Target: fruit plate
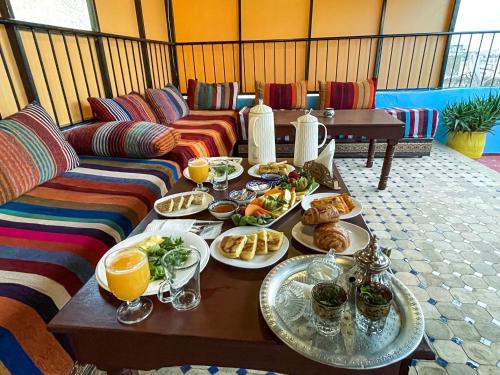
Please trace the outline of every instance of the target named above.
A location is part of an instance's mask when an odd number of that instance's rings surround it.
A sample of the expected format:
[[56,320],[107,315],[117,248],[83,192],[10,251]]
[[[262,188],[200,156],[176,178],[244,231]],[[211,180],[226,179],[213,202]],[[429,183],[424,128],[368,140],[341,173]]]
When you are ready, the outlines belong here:
[[[97,264],[95,272],[95,276],[98,283],[105,290],[110,291],[107,282],[104,261],[106,255],[112,252],[132,246],[152,236],[173,237],[178,237],[182,238],[185,246],[189,247],[193,247],[199,251],[201,256],[200,265],[200,273],[206,266],[210,257],[210,250],[206,241],[197,235],[190,232],[167,230],[162,230],[158,231],[148,231],[128,238],[120,242],[107,251]],[[158,280],[154,281],[151,281],[143,295],[156,295],[160,284],[164,280]]]
[[[305,197],[301,202],[302,207],[305,211],[311,207],[311,202],[317,199],[319,199],[336,196],[341,195],[337,193],[318,193],[316,194],[310,194]],[[348,219],[356,216],[360,214],[363,209],[361,203],[356,199],[351,197],[352,200],[355,206],[349,213],[340,214],[340,220]]]
[[[154,210],[160,215],[166,217],[182,217],[192,215],[198,213],[207,209],[209,204],[214,200],[213,196],[205,192],[201,192],[189,191],[166,196],[157,200],[154,205]],[[167,200],[175,198],[179,196],[183,196],[193,194],[201,194],[199,193],[205,194],[205,201],[203,205],[192,205],[188,208],[178,210],[169,212],[160,211],[157,207],[157,205]]]
[[[338,221],[337,226],[341,227],[349,233],[350,239],[350,246],[345,251],[337,253],[343,255],[352,255],[357,251],[365,248],[369,244],[370,236],[366,230],[358,226],[348,222],[342,221]],[[327,251],[319,248],[314,243],[313,235],[314,227],[313,225],[304,225],[299,221],[292,229],[292,237],[301,244],[315,251],[326,253]]]
[[[257,164],[248,169],[248,173],[250,176],[260,178],[262,175],[258,173],[259,168],[260,164]],[[295,167],[289,164],[286,164],[287,168],[287,174],[295,170]]]
[[257,232],[259,229],[255,227],[243,226],[239,227],[231,228],[217,237],[212,243],[210,247],[210,253],[213,258],[222,263],[232,266],[241,268],[252,269],[267,267],[279,261],[286,253],[289,247],[289,241],[285,235],[284,237],[282,245],[277,251],[269,252],[265,255],[255,255],[253,259],[251,260],[236,259],[228,258],[221,254],[219,250],[219,245],[225,235],[245,235]]

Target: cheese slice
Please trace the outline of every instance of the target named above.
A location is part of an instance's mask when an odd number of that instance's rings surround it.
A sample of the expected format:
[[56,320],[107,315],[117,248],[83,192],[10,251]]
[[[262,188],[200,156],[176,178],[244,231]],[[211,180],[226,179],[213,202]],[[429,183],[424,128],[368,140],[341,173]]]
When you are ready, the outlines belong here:
[[239,258],[242,251],[247,241],[247,237],[244,235],[231,235],[223,237],[219,245],[219,250],[224,257],[231,258]]
[[257,233],[257,245],[256,254],[260,255],[264,255],[268,253],[267,238],[267,231],[265,230],[259,230]]
[[281,232],[273,230],[268,230],[267,235],[267,246],[269,251],[276,251],[280,249],[282,245],[284,237],[284,234]]
[[193,202],[194,196],[193,194],[185,196],[184,197],[184,201],[182,205],[182,208],[189,208]]
[[253,233],[253,234],[246,235],[247,239],[247,240],[240,255],[240,258],[246,260],[252,260],[254,257],[256,252],[257,244],[257,233]]
[[173,207],[172,211],[176,211],[181,209],[184,201],[184,196],[181,196],[173,198],[174,204],[173,202]]
[[193,194],[193,199],[192,204],[197,205],[203,205],[205,202],[205,198],[207,196],[203,193],[196,193],[198,194]]

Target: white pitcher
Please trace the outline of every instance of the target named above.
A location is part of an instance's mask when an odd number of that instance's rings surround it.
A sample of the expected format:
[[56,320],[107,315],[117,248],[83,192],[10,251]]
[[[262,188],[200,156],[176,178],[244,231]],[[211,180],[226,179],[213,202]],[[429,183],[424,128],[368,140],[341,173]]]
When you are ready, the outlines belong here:
[[276,161],[274,127],[274,115],[271,107],[264,105],[262,99],[260,99],[259,104],[251,108],[249,114],[248,143],[248,162],[253,165],[256,164],[274,162]]
[[[296,122],[290,122],[296,129],[294,156],[294,165],[301,168],[307,161],[316,160],[318,157],[318,149],[325,145],[327,137],[327,129],[325,125],[321,123],[319,123],[317,117],[310,114],[312,110],[308,110],[304,115],[299,117]],[[318,129],[320,125],[324,128],[325,134],[323,141],[318,146]]]

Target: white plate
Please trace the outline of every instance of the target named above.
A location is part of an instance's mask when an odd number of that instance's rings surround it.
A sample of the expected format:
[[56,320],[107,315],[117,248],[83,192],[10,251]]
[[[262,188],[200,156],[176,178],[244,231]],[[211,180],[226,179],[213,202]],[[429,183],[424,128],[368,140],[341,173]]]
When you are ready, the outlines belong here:
[[[259,178],[262,176],[258,172],[260,164],[257,164],[248,169],[248,174],[251,176]],[[289,164],[287,164],[287,174],[295,170],[295,167]]]
[[[234,163],[230,163],[236,167],[236,171],[228,175],[228,180],[231,180],[236,178],[243,174],[244,170],[244,168],[240,165],[242,164]],[[188,167],[186,167],[183,172],[183,176],[188,179],[191,180]],[[210,173],[209,176],[205,182],[210,182],[211,180]]]
[[[198,250],[201,254],[200,269],[200,273],[206,266],[209,259],[210,250],[206,241],[197,235],[190,232],[176,231],[162,230],[160,231],[150,231],[139,234],[126,239],[112,247],[100,260],[97,265],[95,273],[96,279],[99,285],[106,290],[110,291],[107,282],[104,261],[106,254],[131,246],[140,242],[143,240],[156,235],[164,237],[182,237],[185,246],[192,246]],[[159,286],[162,281],[163,280],[151,281],[147,289],[143,295],[153,295],[157,294]]]
[[249,261],[241,259],[231,259],[223,256],[219,251],[218,247],[224,236],[231,235],[238,235],[242,234],[244,235],[257,232],[260,229],[256,227],[243,226],[241,227],[235,227],[226,231],[217,237],[212,243],[210,247],[210,253],[212,257],[222,263],[236,267],[250,269],[263,268],[272,265],[280,260],[286,253],[289,247],[289,241],[285,234],[281,248],[277,251],[271,252],[265,255],[256,255],[253,259]]
[[[343,221],[339,221],[338,226],[341,227],[349,232],[351,245],[343,252],[339,252],[338,255],[352,255],[357,251],[364,248],[369,244],[370,238],[369,233],[364,229],[356,225]],[[292,229],[292,237],[303,245],[311,249],[319,252],[326,253],[326,251],[317,247],[314,243],[313,235],[314,227],[313,225],[304,225],[299,221]]]
[[[312,200],[341,195],[337,193],[318,193],[316,194],[311,194],[304,197],[301,203],[303,209],[306,210],[310,208]],[[351,212],[344,214],[340,214],[340,219],[346,219],[354,217],[358,215],[362,212],[362,206],[360,202],[354,198],[350,197],[355,205],[355,206]]]
[[[157,200],[154,205],[155,211],[160,215],[166,217],[180,217],[192,215],[200,212],[208,208],[209,203],[210,203],[214,200],[213,196],[205,192],[198,192],[193,191],[187,192],[179,193],[167,196]],[[158,204],[167,200],[180,196],[188,195],[197,193],[201,193],[206,194],[205,201],[203,205],[192,205],[188,208],[178,210],[170,212],[162,212],[157,209]]]

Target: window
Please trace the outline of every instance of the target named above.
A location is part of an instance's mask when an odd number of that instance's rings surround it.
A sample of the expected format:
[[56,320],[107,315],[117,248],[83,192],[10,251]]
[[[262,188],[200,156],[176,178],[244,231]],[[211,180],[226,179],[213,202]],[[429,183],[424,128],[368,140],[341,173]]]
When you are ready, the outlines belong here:
[[11,0],[11,4],[13,9],[14,17],[19,20],[43,24],[86,30],[92,30],[91,25],[88,7],[87,0]]

